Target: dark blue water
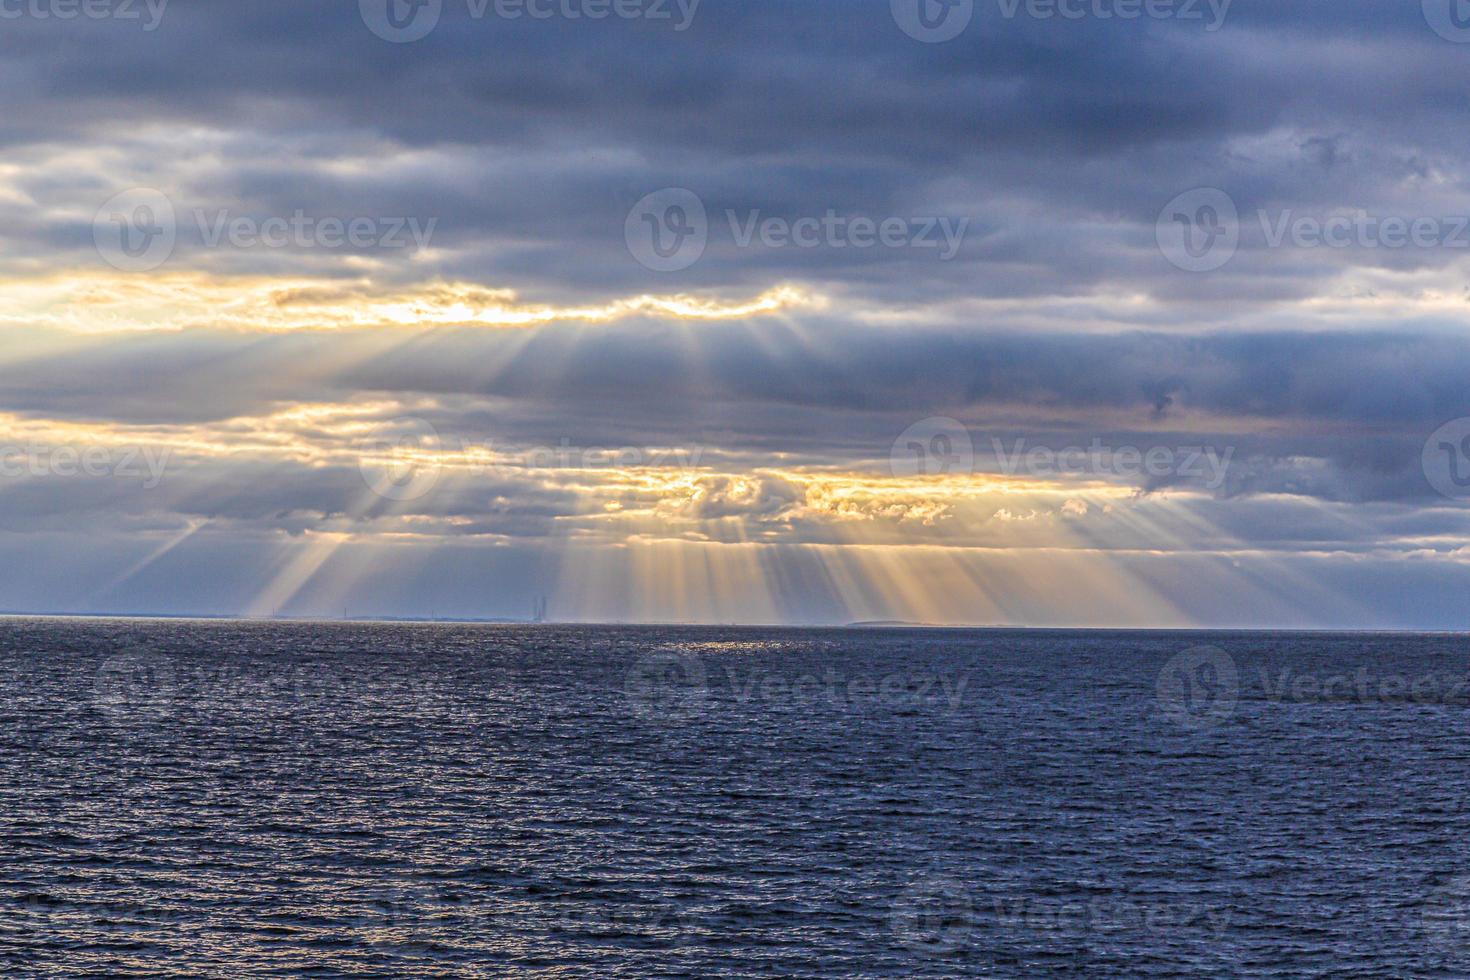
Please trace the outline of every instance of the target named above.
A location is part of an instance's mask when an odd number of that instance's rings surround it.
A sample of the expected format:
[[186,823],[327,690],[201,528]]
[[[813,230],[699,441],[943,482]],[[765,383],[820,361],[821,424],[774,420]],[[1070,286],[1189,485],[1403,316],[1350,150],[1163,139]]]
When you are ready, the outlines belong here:
[[541,975],[561,977],[842,976],[1465,976],[1470,969],[1470,647],[1464,637],[764,630],[98,622],[0,620],[0,967],[6,975]]

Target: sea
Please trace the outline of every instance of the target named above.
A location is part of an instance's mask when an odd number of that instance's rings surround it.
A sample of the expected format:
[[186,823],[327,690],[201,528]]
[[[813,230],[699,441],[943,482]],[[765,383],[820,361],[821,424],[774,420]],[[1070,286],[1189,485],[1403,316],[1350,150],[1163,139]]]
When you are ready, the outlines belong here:
[[1041,977],[1449,977],[1470,975],[1470,643],[1460,635],[628,627],[107,620],[0,619],[0,973],[7,977]]

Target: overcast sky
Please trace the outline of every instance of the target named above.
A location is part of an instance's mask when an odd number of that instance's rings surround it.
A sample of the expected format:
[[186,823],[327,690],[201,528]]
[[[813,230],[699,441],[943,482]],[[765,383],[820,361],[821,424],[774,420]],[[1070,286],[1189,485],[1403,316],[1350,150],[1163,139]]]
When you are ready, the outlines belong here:
[[0,463],[0,610],[234,615],[527,617],[541,595],[552,619],[824,623],[875,620],[1037,625],[1470,628],[1470,340],[1470,25],[1452,0],[384,0],[0,0]]

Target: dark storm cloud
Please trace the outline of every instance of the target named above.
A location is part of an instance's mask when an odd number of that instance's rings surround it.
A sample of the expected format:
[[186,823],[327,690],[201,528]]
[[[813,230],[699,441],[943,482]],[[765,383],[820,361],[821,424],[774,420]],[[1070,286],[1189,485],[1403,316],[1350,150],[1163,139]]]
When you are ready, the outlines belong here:
[[[1455,62],[1454,50],[1431,32],[1416,4],[1236,2],[1223,29],[1210,33],[1193,21],[1006,18],[998,0],[977,3],[976,23],[952,44],[918,45],[897,29],[886,2],[842,0],[701,2],[687,31],[653,20],[472,19],[465,0],[447,0],[438,29],[414,45],[385,44],[366,29],[352,0],[305,4],[282,0],[249,4],[201,0],[171,3],[158,30],[146,33],[127,23],[76,23],[20,19],[10,23],[4,46],[26,95],[61,97],[83,105],[55,127],[109,119],[109,112],[220,123],[222,108],[245,109],[244,123],[320,115],[414,143],[485,142],[536,135],[559,140],[573,131],[709,155],[786,153],[797,145],[836,155],[884,157],[920,167],[1004,142],[1095,152],[1259,128],[1290,107],[1313,103],[1352,114],[1407,98],[1408,85],[1355,91],[1311,71],[1315,62],[1396,53],[1419,62],[1380,65],[1377,76],[1418,80]],[[20,114],[41,117],[44,102],[28,98]],[[1295,66],[1270,63],[1284,51],[1296,51]],[[1456,79],[1442,77],[1430,91],[1452,92]]]
[[[953,416],[974,430],[982,458],[1022,437],[1032,446],[1065,447],[1099,438],[1111,445],[1213,445],[1234,451],[1229,480],[1214,489],[1224,494],[1287,493],[1335,500],[1431,498],[1418,462],[1426,440],[1443,422],[1470,415],[1470,340],[1448,334],[999,335],[934,329],[902,332],[847,326],[838,341],[816,344],[791,327],[771,323],[682,327],[638,321],[604,329],[548,328],[534,333],[446,329],[387,350],[379,334],[246,336],[207,333],[116,338],[80,354],[33,359],[24,370],[0,378],[0,410],[29,416],[148,425],[211,422],[265,416],[298,403],[386,402],[371,412],[421,416],[446,436],[504,448],[562,445],[614,447],[703,446],[750,461],[785,452],[814,465],[885,464],[893,440],[911,424],[929,416]],[[813,333],[833,336],[831,324]]]
[[[1451,334],[990,334],[934,329],[893,330],[858,326],[811,328],[767,320],[749,324],[680,325],[636,320],[607,328],[549,327],[529,336],[519,331],[444,329],[393,345],[377,334],[240,335],[199,330],[177,335],[115,335],[84,352],[32,359],[23,371],[0,377],[0,409],[68,417],[171,423],[266,412],[278,401],[336,401],[351,393],[492,398],[567,406],[604,404],[671,415],[693,402],[787,406],[799,409],[913,413],[950,408],[1014,406],[1036,416],[1104,410],[1146,427],[1182,417],[1304,422],[1351,431],[1393,431],[1470,413],[1470,340]],[[232,401],[204,398],[205,392],[225,392]],[[337,370],[334,362],[363,362]]]
[[[1430,432],[1470,413],[1470,342],[1463,338],[1467,245],[1271,245],[1274,223],[1349,214],[1408,221],[1470,215],[1470,45],[1446,41],[1414,0],[1234,0],[1216,31],[1198,20],[1042,18],[1004,13],[1011,0],[976,0],[974,23],[948,44],[921,44],[899,29],[887,0],[701,0],[686,31],[652,19],[470,19],[466,0],[444,0],[443,22],[422,41],[395,45],[373,35],[354,0],[172,0],[153,31],[136,21],[10,17],[17,0],[0,0],[0,275],[23,288],[55,275],[68,292],[15,292],[24,309],[0,311],[19,337],[0,376],[0,411],[21,417],[12,443],[24,445],[26,423],[92,422],[102,434],[176,447],[161,484],[45,476],[0,480],[1,598],[25,608],[243,609],[280,570],[275,550],[332,534],[419,540],[425,567],[483,569],[464,556],[481,544],[519,611],[547,586],[534,575],[548,542],[626,534],[608,529],[623,506],[648,527],[720,540],[766,531],[793,545],[852,541],[802,478],[827,469],[885,479],[899,434],[929,416],[956,418],[973,438],[976,470],[994,474],[1016,447],[1208,447],[1230,455],[1217,483],[1178,473],[1110,476],[1117,512],[1063,481],[1050,503],[946,500],[930,515],[901,500],[846,500],[874,543],[1044,550],[1067,538],[1104,551],[1200,622],[1241,622],[1223,566],[1237,561],[1260,584],[1279,567],[1372,602],[1371,613],[1318,604],[1312,624],[1463,625],[1465,507],[1435,494],[1421,460]],[[647,293],[737,302],[784,282],[804,285],[829,304],[743,322],[616,321],[609,326],[272,333],[243,322],[147,322],[190,288],[197,271],[319,291],[337,283],[345,306],[466,286],[516,290],[526,302],[576,306]],[[356,463],[359,435],[411,415],[447,440],[525,459],[538,447],[694,447],[706,466],[675,489],[529,465],[447,476],[431,495],[405,502],[371,496]],[[261,220],[297,213],[436,221],[431,247],[420,251],[209,246],[195,212]],[[93,217],[116,191],[158,187],[179,211],[178,248],[156,276],[117,277],[98,260]],[[741,226],[825,218],[965,222],[951,255],[925,248],[741,244]],[[625,242],[625,219],[645,194],[670,186],[693,190],[708,213],[708,248],[688,269],[653,273]],[[1180,270],[1155,240],[1166,202],[1200,186],[1222,188],[1238,213],[1239,252],[1213,272]],[[186,330],[54,341],[49,326],[88,317]],[[404,579],[384,609],[443,608],[443,584]],[[119,594],[114,578],[184,532],[191,536]],[[1053,590],[1017,621],[1061,622]],[[1165,489],[1201,508],[1190,524]]]
[[[698,287],[763,287],[774,279],[805,279],[895,302],[963,296],[1078,295],[1107,284],[1173,299],[1262,301],[1305,296],[1346,267],[1440,268],[1460,257],[1446,250],[1267,253],[1254,230],[1254,210],[1359,208],[1402,215],[1462,213],[1469,51],[1436,35],[1417,4],[1233,2],[1219,31],[1189,20],[1045,19],[1006,15],[1001,0],[980,0],[972,26],[949,44],[921,44],[904,35],[881,0],[703,0],[686,31],[662,21],[470,18],[466,0],[447,0],[439,27],[418,43],[389,44],[370,33],[353,2],[282,3],[173,2],[154,32],[126,22],[10,20],[0,41],[8,103],[0,134],[20,157],[71,143],[129,148],[127,173],[99,171],[94,205],[117,183],[164,186],[180,204],[266,217],[306,206],[317,213],[438,217],[434,272],[545,295]],[[828,213],[877,219],[940,215],[971,223],[955,262],[922,250],[736,247],[726,213],[795,219]],[[1170,197],[1201,184],[1226,188],[1246,215],[1243,253],[1230,268],[1206,277],[1178,274],[1153,248],[1153,223]],[[622,239],[624,217],[642,195],[663,186],[689,186],[711,213],[711,248],[702,262],[676,275],[655,276],[630,259]],[[79,185],[40,165],[15,179],[53,218],[13,213],[15,234],[83,258],[91,242],[85,211],[61,217],[61,204],[77,204]],[[160,129],[193,126],[229,135],[217,150]],[[185,233],[177,263],[219,264]],[[281,255],[241,259],[280,272]],[[344,153],[363,161],[350,169],[331,165]]]

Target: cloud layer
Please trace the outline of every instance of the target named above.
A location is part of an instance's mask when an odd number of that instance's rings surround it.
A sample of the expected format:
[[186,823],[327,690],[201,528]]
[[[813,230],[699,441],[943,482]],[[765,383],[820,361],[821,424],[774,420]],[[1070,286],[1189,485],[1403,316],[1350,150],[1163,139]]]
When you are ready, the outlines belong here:
[[235,613],[520,615],[543,592],[561,617],[829,621],[883,618],[1057,624],[1458,626],[1470,444],[1452,424],[1470,415],[1466,86],[1470,46],[1435,3],[1167,3],[978,1],[953,39],[927,44],[918,1],[475,2],[157,3],[65,19],[59,2],[3,7],[0,142],[0,368],[0,518],[12,551],[40,571],[0,575],[0,608]]

